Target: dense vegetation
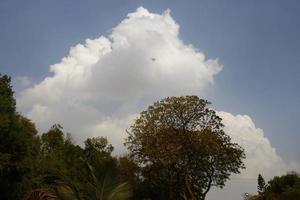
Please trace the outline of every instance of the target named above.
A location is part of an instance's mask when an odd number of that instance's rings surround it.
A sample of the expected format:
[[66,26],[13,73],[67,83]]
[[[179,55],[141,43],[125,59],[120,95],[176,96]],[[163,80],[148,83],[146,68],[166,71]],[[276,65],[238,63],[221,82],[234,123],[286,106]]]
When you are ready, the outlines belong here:
[[128,184],[121,179],[121,174],[118,170],[119,164],[117,159],[111,156],[113,148],[104,137],[88,138],[84,143],[84,147],[74,144],[70,135],[64,133],[61,125],[53,125],[48,132],[38,135],[34,124],[29,120],[16,112],[15,103],[9,77],[5,75],[0,77],[0,165],[0,191],[1,199],[9,200],[20,199],[98,199],[128,199],[131,194],[131,190]]
[[246,195],[244,199],[247,200],[299,200],[300,198],[300,175],[294,172],[292,172],[282,176],[276,176],[272,179],[266,184],[262,176],[262,175],[259,174],[258,179],[258,194],[256,195]]
[[[237,144],[231,142],[230,137],[223,132],[221,120],[212,109],[208,108],[208,102],[195,96],[177,97],[169,97],[153,104],[143,111],[128,131],[128,138],[126,142],[128,149],[128,155],[119,157],[112,156],[113,146],[103,137],[87,138],[82,146],[74,143],[71,134],[65,134],[61,125],[55,124],[46,133],[38,134],[34,124],[27,118],[16,112],[16,103],[11,85],[10,76],[0,75],[0,199],[9,200],[43,200],[47,199],[58,200],[94,200],[156,199],[198,199],[203,200],[211,187],[223,187],[232,173],[238,173],[244,166],[242,161],[245,156],[242,148]],[[299,194],[299,176],[294,185],[286,188],[286,181],[282,181],[275,178],[266,186],[261,176],[260,178],[259,198],[278,194],[282,195]],[[278,188],[285,187],[282,191]]]

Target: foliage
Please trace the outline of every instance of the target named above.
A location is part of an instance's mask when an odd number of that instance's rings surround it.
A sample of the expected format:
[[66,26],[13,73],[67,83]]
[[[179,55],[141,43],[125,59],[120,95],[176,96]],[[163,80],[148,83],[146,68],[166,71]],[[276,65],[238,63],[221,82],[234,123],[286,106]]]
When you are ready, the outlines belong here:
[[16,112],[16,103],[12,90],[10,77],[0,75],[0,187],[1,199],[17,200],[22,199],[26,200],[35,199],[39,200],[50,199],[68,200],[79,199],[77,200],[98,199],[109,200],[118,199],[123,200],[128,199],[131,195],[130,185],[124,181],[119,181],[119,173],[117,160],[111,156],[113,149],[112,145],[108,143],[107,139],[102,137],[92,138],[88,138],[85,142],[84,148],[73,143],[72,138],[70,134],[65,134],[62,127],[58,124],[53,125],[48,131],[38,136],[37,131],[33,123],[29,120]]
[[258,194],[256,195],[244,195],[244,199],[247,200],[296,200],[300,199],[300,177],[296,172],[292,172],[282,176],[276,176],[267,183],[269,184],[265,184],[263,177],[259,173],[258,180]]
[[85,146],[84,153],[86,158],[89,163],[93,163],[96,165],[102,162],[101,161],[101,160],[106,161],[111,159],[111,154],[113,150],[113,146],[110,144],[108,144],[108,142],[107,138],[101,137],[97,137],[93,138],[89,138],[84,142]]
[[47,175],[44,179],[48,190],[54,192],[58,199],[67,200],[94,200],[107,200],[119,197],[120,200],[124,199],[128,199],[131,193],[130,188],[125,182],[119,182],[117,178],[117,161],[110,155],[113,149],[112,145],[108,143],[107,139],[102,137],[92,138],[88,138],[84,143],[86,147],[82,148],[73,144],[69,138],[65,138],[61,127],[55,124],[48,132],[43,134],[42,137],[46,139],[42,141],[42,146],[47,147],[47,151],[43,151],[43,157],[47,159],[46,162],[48,165],[41,168],[47,171],[43,173]]
[[42,142],[41,150],[42,152],[45,156],[50,155],[59,151],[62,150],[63,146],[65,142],[64,133],[63,133],[61,125],[56,124],[52,126],[48,132],[43,134],[41,138]]
[[262,194],[263,198],[267,200],[271,199],[286,200],[299,200],[300,198],[300,176],[295,173],[291,173],[293,174],[289,174],[278,177],[279,176],[274,177],[273,179],[268,182],[268,186],[266,187],[266,191]]
[[258,177],[257,182],[258,180],[258,187],[257,185],[258,190],[258,194],[261,196],[265,191],[266,186],[265,181],[261,174],[259,174]]
[[57,196],[54,194],[50,192],[45,189],[41,188],[42,189],[36,189],[32,191],[22,198],[22,200],[57,200]]
[[223,187],[231,173],[239,173],[239,170],[244,167],[242,160],[245,157],[243,149],[238,145],[231,142],[230,137],[223,132],[222,127],[221,118],[216,115],[215,111],[206,107],[210,104],[206,100],[200,99],[196,96],[187,96],[183,97],[169,97],[155,103],[146,110],[141,113],[139,118],[135,122],[128,131],[129,135],[126,143],[131,157],[139,169],[137,176],[140,177],[141,185],[145,183],[150,190],[148,196],[154,199],[173,199],[179,197],[183,199],[205,199],[206,195],[212,186]]
[[10,77],[0,75],[0,189],[1,197],[5,199],[15,199],[20,197],[31,185],[30,181],[27,181],[29,175],[32,169],[30,164],[35,158],[39,149],[39,139],[36,134],[37,132],[33,123],[28,119],[18,114],[15,109],[15,101],[12,90]]

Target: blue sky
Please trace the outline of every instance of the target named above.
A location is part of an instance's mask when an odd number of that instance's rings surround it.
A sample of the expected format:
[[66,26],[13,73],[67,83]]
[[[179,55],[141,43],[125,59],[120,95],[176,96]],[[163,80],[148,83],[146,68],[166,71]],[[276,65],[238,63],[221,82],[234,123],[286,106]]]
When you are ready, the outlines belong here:
[[24,1],[2,0],[0,4],[0,72],[11,75],[13,78],[19,76],[28,76],[35,82],[39,82],[49,75],[49,65],[59,62],[61,58],[67,54],[71,46],[83,42],[87,38],[93,38],[103,35],[108,35],[111,31],[129,12],[133,12],[137,7],[142,6],[153,12],[161,13],[169,7],[172,16],[180,26],[180,37],[185,43],[192,44],[203,52],[209,58],[218,58],[220,63],[224,66],[222,72],[215,76],[215,84],[207,97],[218,110],[224,110],[236,114],[240,113],[249,115],[255,123],[256,127],[262,128],[272,144],[283,158],[300,161],[300,150],[299,146],[300,136],[299,118],[300,110],[300,95],[298,87],[300,86],[300,2],[295,0],[285,1],[257,1],[216,1],[212,0],[202,1],[139,1],[129,0],[111,1],[79,0],[69,1],[65,0],[37,1],[28,0]]

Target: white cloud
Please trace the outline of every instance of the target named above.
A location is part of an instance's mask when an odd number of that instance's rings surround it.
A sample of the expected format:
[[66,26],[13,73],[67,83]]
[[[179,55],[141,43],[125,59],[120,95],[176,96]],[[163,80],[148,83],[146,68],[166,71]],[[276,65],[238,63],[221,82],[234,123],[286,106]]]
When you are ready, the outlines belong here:
[[[143,108],[154,101],[166,96],[193,94],[204,96],[214,82],[214,76],[220,72],[222,67],[217,60],[206,59],[204,54],[191,45],[186,45],[179,37],[179,26],[170,15],[168,10],[161,14],[154,14],[141,7],[134,12],[129,14],[120,24],[116,26],[108,37],[102,36],[95,39],[87,39],[84,45],[79,44],[71,48],[68,56],[64,57],[60,63],[50,66],[50,70],[53,74],[37,84],[21,92],[18,96],[18,109],[24,113],[36,123],[39,130],[46,131],[53,123],[61,123],[67,131],[72,133],[76,141],[81,142],[88,137],[99,135],[106,136],[115,147],[117,152],[124,150],[123,145],[125,134],[125,130],[134,117]],[[285,166],[290,166],[279,157],[267,138],[264,137],[262,130],[255,127],[250,117],[239,115],[235,116],[224,112],[219,112],[226,126],[226,130],[234,140],[244,146],[248,157],[246,161],[248,169],[239,177],[246,178],[252,178],[259,173],[286,170]]]
[[284,161],[276,152],[275,148],[272,147],[270,141],[265,137],[262,129],[254,127],[255,125],[250,117],[246,115],[234,115],[230,113],[224,112],[218,112],[218,114],[223,120],[225,127],[225,132],[231,137],[233,142],[240,144],[245,150],[246,155],[247,159],[245,161],[246,168],[243,172],[239,177],[247,179],[256,178],[259,173],[263,174],[266,178],[270,178],[276,174],[279,175],[287,172],[288,171],[296,170],[299,166],[295,163],[289,163]]
[[[109,37],[102,36],[96,39],[87,39],[85,45],[79,44],[71,48],[68,56],[64,57],[60,63],[50,66],[50,70],[53,74],[34,86],[23,91],[18,98],[18,108],[36,122],[39,129],[45,131],[54,123],[62,123],[64,127],[75,135],[75,139],[80,141],[89,136],[94,135],[95,129],[99,128],[99,134],[102,134],[103,127],[117,121],[124,121],[128,116],[138,112],[147,104],[162,97],[172,95],[182,95],[190,93],[204,94],[213,83],[213,78],[222,68],[216,60],[205,59],[205,55],[190,45],[184,44],[178,36],[179,32],[179,25],[171,18],[169,10],[161,14],[154,14],[141,7],[133,13],[128,14],[127,18],[114,28]],[[117,134],[112,141],[121,141]],[[113,144],[117,146],[122,145],[123,141]],[[107,117],[113,122],[108,123]],[[124,131],[124,125],[120,128]]]
[[241,174],[232,176],[232,180],[228,182],[223,190],[214,189],[215,192],[209,193],[209,199],[241,199],[241,195],[246,192],[255,194],[257,190],[257,177],[260,172],[267,181],[275,175],[282,175],[289,171],[295,171],[300,170],[300,167],[298,163],[285,161],[277,154],[275,148],[272,147],[270,141],[265,137],[262,129],[256,127],[251,118],[246,115],[234,115],[230,113],[221,111],[216,113],[223,119],[222,121],[225,127],[224,130],[231,138],[233,142],[240,144],[245,150],[246,158],[245,163],[246,169],[242,170]]

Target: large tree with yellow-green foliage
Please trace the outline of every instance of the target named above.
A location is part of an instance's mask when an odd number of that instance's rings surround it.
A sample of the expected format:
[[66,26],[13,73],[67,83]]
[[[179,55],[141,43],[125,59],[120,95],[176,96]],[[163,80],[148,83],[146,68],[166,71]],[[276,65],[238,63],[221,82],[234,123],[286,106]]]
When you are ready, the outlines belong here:
[[128,131],[129,135],[126,143],[132,159],[139,166],[139,170],[136,176],[140,177],[141,184],[146,184],[150,191],[145,192],[147,198],[160,199],[205,199],[206,195],[212,186],[223,187],[232,173],[239,173],[244,166],[242,161],[245,156],[243,148],[237,144],[232,142],[229,136],[224,133],[221,118],[216,115],[215,111],[208,107],[209,102],[194,96],[183,96],[179,97],[169,97],[155,103],[142,112]]

